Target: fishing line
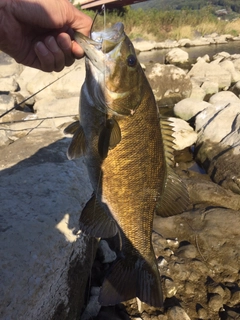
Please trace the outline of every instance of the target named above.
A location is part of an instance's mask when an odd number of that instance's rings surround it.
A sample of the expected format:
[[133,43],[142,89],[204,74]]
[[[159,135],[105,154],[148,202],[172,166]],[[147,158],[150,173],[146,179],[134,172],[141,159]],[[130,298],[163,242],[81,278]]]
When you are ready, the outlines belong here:
[[0,115],[0,119],[1,118],[12,111],[12,110],[17,109],[15,108],[22,106],[20,105],[24,103],[39,93],[44,90],[51,85],[69,73],[74,69],[72,69],[70,70],[61,76],[50,83],[33,94],[19,103],[17,104],[13,107],[2,114]]

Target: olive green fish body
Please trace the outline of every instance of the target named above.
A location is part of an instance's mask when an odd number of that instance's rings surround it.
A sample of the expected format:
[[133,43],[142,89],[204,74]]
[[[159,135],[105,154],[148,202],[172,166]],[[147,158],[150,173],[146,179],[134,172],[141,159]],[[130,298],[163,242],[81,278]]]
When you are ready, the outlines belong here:
[[[96,36],[102,40],[98,43],[81,35],[77,35],[77,39],[85,51],[88,58],[86,62],[86,78],[81,90],[80,111],[80,126],[71,126],[65,131],[74,134],[68,153],[70,159],[84,154],[87,167],[94,192],[81,214],[80,221],[80,228],[86,233],[96,237],[110,238],[118,234],[120,239],[120,255],[103,283],[100,293],[99,302],[103,305],[113,305],[132,298],[136,297],[152,306],[159,307],[163,306],[163,298],[160,277],[151,240],[154,212],[158,202],[158,210],[163,217],[167,208],[167,215],[176,214],[166,204],[177,203],[182,184],[176,179],[178,188],[175,194],[171,184],[175,177],[170,168],[172,164],[172,154],[171,147],[172,139],[166,120],[160,125],[158,112],[153,93],[144,73],[137,59],[132,43],[126,35],[122,24],[118,23],[109,30],[101,32]],[[165,145],[162,132],[170,142]],[[171,172],[170,179],[165,178],[167,170]]]

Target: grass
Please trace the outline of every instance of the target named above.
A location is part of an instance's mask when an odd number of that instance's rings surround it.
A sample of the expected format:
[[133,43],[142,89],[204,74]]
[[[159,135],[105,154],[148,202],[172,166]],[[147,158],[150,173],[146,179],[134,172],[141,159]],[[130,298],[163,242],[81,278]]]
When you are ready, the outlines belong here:
[[[188,38],[193,39],[196,34],[203,36],[215,32],[219,34],[229,34],[236,36],[240,34],[240,19],[236,19],[235,21],[228,21],[220,20],[214,15],[211,7],[205,7],[199,10],[179,10],[163,11],[154,9],[146,10],[139,9],[137,10],[133,10],[129,7],[127,7],[126,12],[120,15],[117,11],[107,12],[104,19],[102,15],[97,17],[92,30],[101,30],[119,21],[123,22],[126,32],[129,36],[132,39],[141,37],[147,40],[155,40],[162,41],[167,39],[178,40],[182,38]],[[93,18],[95,14],[93,11],[84,11]]]

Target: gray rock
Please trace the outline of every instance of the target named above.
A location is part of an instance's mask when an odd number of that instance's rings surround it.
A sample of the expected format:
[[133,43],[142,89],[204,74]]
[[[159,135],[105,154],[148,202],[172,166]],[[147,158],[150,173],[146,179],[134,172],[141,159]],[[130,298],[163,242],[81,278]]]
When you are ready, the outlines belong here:
[[151,70],[147,69],[146,72],[147,77],[152,88],[154,94],[157,101],[161,101],[161,104],[165,104],[170,105],[179,101],[187,97],[191,94],[192,85],[190,79],[183,70],[175,66],[171,65],[163,65],[156,63]]
[[74,319],[79,318],[84,299],[84,293],[91,264],[89,253],[93,254],[98,244],[79,232],[78,225],[79,214],[92,192],[86,169],[81,160],[72,162],[68,161],[65,154],[69,139],[63,139],[62,134],[54,132],[48,135],[32,134],[8,146],[1,149],[0,171],[1,217],[0,231],[1,245],[0,251],[1,259],[0,263],[1,301],[0,311],[2,319],[36,319],[43,320],[57,317],[65,320],[69,316]]

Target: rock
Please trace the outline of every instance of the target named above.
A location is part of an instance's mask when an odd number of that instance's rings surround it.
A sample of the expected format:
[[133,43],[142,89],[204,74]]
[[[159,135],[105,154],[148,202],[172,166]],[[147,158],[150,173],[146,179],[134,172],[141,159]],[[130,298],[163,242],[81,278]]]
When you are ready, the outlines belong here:
[[168,278],[166,278],[164,282],[164,284],[166,295],[169,299],[170,298],[176,295],[177,290],[176,285],[175,285],[173,280]]
[[184,310],[180,307],[176,306],[177,307],[171,307],[168,311],[168,319],[171,320],[191,320],[190,318]]
[[[55,96],[60,99],[64,98],[73,97],[79,96],[81,86],[84,81],[85,77],[85,73],[84,60],[82,59],[78,61],[72,66],[65,69],[59,73],[53,72],[47,74],[41,71],[36,72],[28,70],[26,71],[30,80],[27,80],[27,77],[22,74],[18,80],[19,84],[22,89],[27,90],[31,94],[33,94],[42,89],[42,88],[51,84],[51,85],[36,95],[35,98],[37,100],[43,99],[47,97],[49,98]],[[53,83],[51,83],[58,79],[60,79]]]
[[209,299],[208,304],[209,308],[216,312],[218,312],[223,306],[223,301],[222,297],[219,294],[215,293],[217,294],[212,294]]
[[0,312],[3,319],[75,319],[79,318],[84,301],[85,288],[91,265],[91,258],[97,246],[97,242],[84,236],[78,229],[79,213],[90,197],[92,192],[86,169],[81,160],[69,162],[65,154],[69,141],[59,133],[53,132],[48,135],[32,134],[8,146],[1,149],[0,171],[1,217],[0,231],[1,245],[0,252],[1,258],[0,263],[1,301]]
[[175,138],[174,141],[174,149],[177,150],[182,150],[188,147],[193,145],[196,142],[197,138],[197,134],[189,124],[185,121],[181,119],[170,117],[169,120],[171,120],[174,132],[172,136]]
[[136,40],[132,42],[134,46],[135,49],[141,51],[139,52],[149,51],[155,48],[156,42],[154,41],[144,41],[146,40],[136,41]]
[[202,101],[205,97],[206,95],[205,90],[202,89],[196,82],[191,79],[192,85],[192,91],[190,96],[188,97],[194,99],[195,99],[199,101]]
[[194,205],[204,204],[206,206],[218,206],[227,208],[235,210],[240,210],[240,200],[239,196],[233,193],[229,190],[227,190],[217,184],[212,182],[209,177],[205,178],[206,175],[200,174],[195,174],[191,176],[190,170],[187,174],[190,174],[191,178],[182,178],[184,182],[187,187],[190,198],[190,202]]
[[[13,96],[8,94],[0,94],[0,112],[1,114],[9,110],[14,107],[15,102]],[[5,121],[5,117],[1,117],[3,118],[0,118],[0,121],[3,122]]]
[[[48,125],[52,128],[58,128],[67,123],[68,122],[74,122],[76,117],[78,117],[79,95],[75,97],[68,98],[62,99],[57,99],[53,97],[46,98],[36,102],[34,106],[38,119],[42,119],[49,118]],[[44,124],[47,128],[47,124],[46,120]]]
[[197,250],[196,250],[195,246],[194,246],[190,244],[186,244],[188,245],[179,246],[181,247],[177,250],[176,255],[183,258],[192,259],[196,258],[197,254]]
[[99,243],[99,249],[101,253],[102,258],[102,262],[105,263],[110,263],[117,259],[116,253],[112,250],[110,248],[106,240],[101,240]]
[[232,61],[225,60],[219,63],[220,66],[231,74],[231,83],[235,83],[239,81],[240,81],[240,72],[236,70],[234,65]]
[[224,106],[229,103],[239,103],[240,100],[239,99],[235,94],[229,91],[222,91],[218,93],[217,93],[214,95],[209,99],[209,103],[213,104],[214,105],[218,104],[222,106]]
[[148,69],[146,70],[146,74],[150,84],[153,90],[153,92],[157,101],[161,101],[161,104],[165,104],[170,105],[179,101],[184,98],[188,97],[191,93],[192,86],[189,78],[183,70],[175,66],[171,65],[163,65],[156,63],[150,70]]
[[5,78],[0,78],[0,94],[9,94],[11,92],[17,91],[18,87],[18,85],[14,77],[3,77]]
[[220,66],[219,64],[214,61],[210,63],[205,62],[202,58],[201,60],[200,60],[196,63],[188,73],[189,76],[192,77],[205,78],[210,81],[218,83],[218,86],[219,90],[226,90],[230,87],[231,83],[231,74]]
[[207,102],[203,101],[202,101],[192,98],[185,98],[177,103],[174,107],[174,114],[178,117],[185,120],[189,120],[194,117],[202,111],[212,105]]
[[165,61],[167,64],[184,63],[188,62],[189,60],[189,54],[185,51],[179,48],[174,48],[167,53],[165,57]]
[[86,308],[81,316],[81,320],[88,320],[92,319],[92,318],[97,316],[101,308],[101,306],[98,301],[99,294],[100,290],[100,288],[94,288],[94,286],[91,290],[91,294],[92,294],[90,298],[87,306],[86,307]]
[[211,80],[207,80],[205,81],[204,82],[201,87],[204,91],[205,92],[204,99],[207,100],[213,95],[217,93],[218,93],[218,88],[219,90],[218,83],[210,81]]
[[233,92],[239,99],[240,97],[240,81],[239,81],[235,83],[233,87],[230,88],[231,92]]

